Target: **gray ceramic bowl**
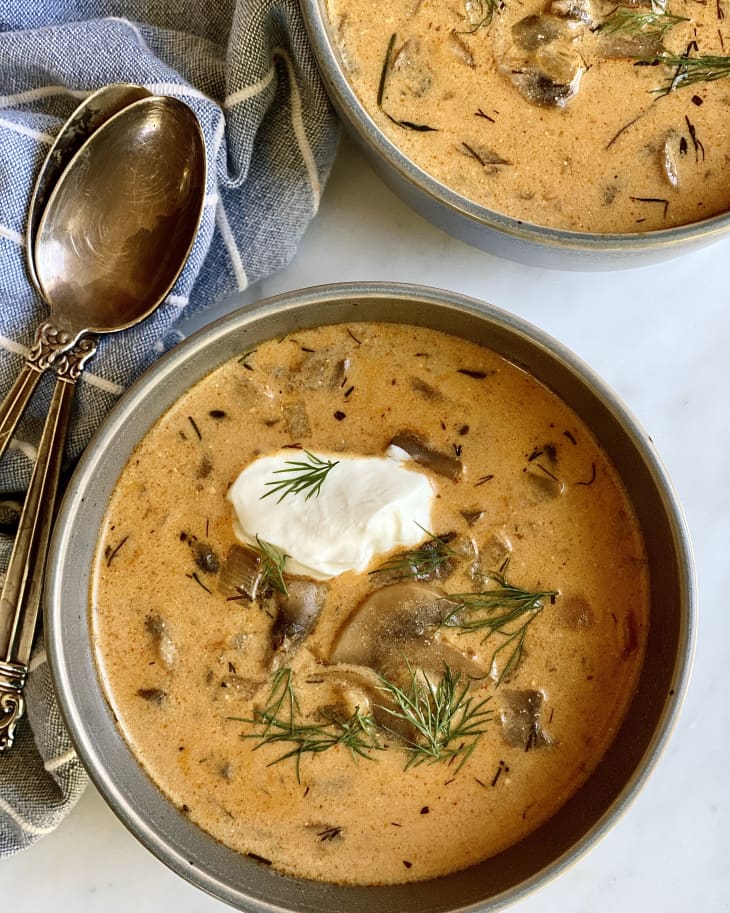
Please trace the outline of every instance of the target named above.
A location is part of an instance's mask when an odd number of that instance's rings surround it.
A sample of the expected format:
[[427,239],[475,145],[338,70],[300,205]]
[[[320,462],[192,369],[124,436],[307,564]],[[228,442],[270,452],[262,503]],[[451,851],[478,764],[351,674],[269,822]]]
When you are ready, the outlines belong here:
[[[148,371],[119,402],[85,453],[69,487],[55,529],[47,579],[45,617],[48,654],[61,708],[80,756],[101,793],[125,825],[163,862],[194,884],[237,907],[256,913],[436,913],[496,910],[552,879],[603,835],[640,789],[666,742],[687,683],[694,639],[695,591],[691,553],[681,511],[650,440],[609,389],[575,356],[537,329],[493,307],[449,293],[410,286],[361,284],[315,288],[267,300],[222,319],[184,341]],[[652,611],[647,655],[638,689],[625,721],[607,755],[587,783],[551,820],[522,842],[497,857],[454,875],[411,885],[365,888],[332,886],[285,877],[231,851],[195,827],[147,778],[119,733],[98,681],[90,636],[87,597],[93,553],[108,498],[132,450],[150,427],[190,385],[249,345],[303,328],[353,320],[370,320],[419,324],[475,340],[522,364],[572,406],[596,434],[623,477],[643,528],[651,567]]]
[[417,166],[392,143],[374,122],[353,90],[345,75],[329,23],[326,0],[300,0],[310,41],[327,91],[346,128],[366,152],[373,166],[388,186],[416,211],[437,226],[472,245],[505,258],[543,267],[580,270],[602,270],[640,266],[662,261],[719,240],[730,235],[730,212],[686,226],[641,233],[599,234],[565,231],[533,225],[505,216],[471,201],[450,189]]

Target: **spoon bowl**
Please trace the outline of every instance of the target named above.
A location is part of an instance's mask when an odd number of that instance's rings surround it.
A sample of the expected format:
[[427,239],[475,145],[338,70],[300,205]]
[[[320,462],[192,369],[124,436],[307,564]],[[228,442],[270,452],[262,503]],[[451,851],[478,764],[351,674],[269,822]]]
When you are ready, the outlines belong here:
[[26,265],[29,276],[34,286],[42,294],[35,267],[34,248],[39,226],[46,204],[62,173],[73,157],[85,142],[100,126],[125,107],[152,94],[142,86],[124,83],[104,86],[91,94],[78,105],[61,128],[38,173],[31,197],[26,224]]
[[42,292],[49,304],[55,325],[75,339],[83,333],[112,332],[126,328],[148,316],[167,295],[183,267],[197,231],[205,182],[205,151],[197,119],[189,107],[170,97],[148,97],[126,106],[92,134],[75,154],[48,201],[40,223],[34,249],[35,268]]

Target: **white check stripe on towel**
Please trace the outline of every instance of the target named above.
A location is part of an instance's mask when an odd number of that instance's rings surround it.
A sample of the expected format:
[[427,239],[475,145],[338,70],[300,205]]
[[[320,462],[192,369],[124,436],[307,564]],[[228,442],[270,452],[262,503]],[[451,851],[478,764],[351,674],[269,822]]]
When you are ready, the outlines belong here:
[[0,812],[4,812],[9,818],[25,832],[29,835],[36,837],[44,836],[52,832],[56,828],[53,826],[38,826],[27,820],[0,796]]

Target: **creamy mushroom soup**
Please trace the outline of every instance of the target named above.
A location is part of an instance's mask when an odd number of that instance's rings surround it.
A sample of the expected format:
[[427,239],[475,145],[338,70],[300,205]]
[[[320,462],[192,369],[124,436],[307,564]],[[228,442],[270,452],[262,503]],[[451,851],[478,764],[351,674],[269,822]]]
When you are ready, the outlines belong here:
[[351,884],[397,883],[443,875],[485,859],[522,839],[558,810],[594,770],[621,723],[640,674],[648,623],[648,570],[640,529],[619,477],[589,430],[563,402],[520,367],[471,342],[412,326],[359,323],[301,331],[241,353],[192,387],[150,430],[130,457],[110,500],[97,551],[89,605],[100,676],[121,731],[149,776],[186,816],[225,844],[294,876]]
[[697,221],[730,209],[730,80],[730,9],[724,0],[702,3],[685,0],[634,0],[617,4],[611,0],[462,0],[447,4],[432,0],[327,0],[332,31],[345,74],[376,125],[418,166],[457,192],[493,210],[532,224],[586,232],[643,232]]

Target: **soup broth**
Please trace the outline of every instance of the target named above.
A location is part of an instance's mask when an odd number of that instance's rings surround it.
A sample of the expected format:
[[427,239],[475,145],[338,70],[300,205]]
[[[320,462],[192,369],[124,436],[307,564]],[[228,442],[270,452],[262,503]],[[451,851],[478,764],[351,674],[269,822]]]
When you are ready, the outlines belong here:
[[386,4],[372,0],[328,0],[328,13],[343,69],[364,107],[380,129],[411,160],[442,183],[475,202],[524,222],[582,232],[644,232],[694,222],[730,209],[730,135],[729,130],[730,72],[730,31],[721,5],[672,0],[668,4],[637,1],[618,4],[601,0],[502,0],[461,0],[448,4],[427,0],[395,0]]
[[[147,432],[123,471],[110,501],[98,545],[90,598],[90,615],[102,683],[122,733],[151,779],[187,817],[225,844],[294,876],[348,884],[383,884],[425,879],[463,869],[519,841],[555,813],[591,774],[618,729],[639,678],[648,624],[648,571],[641,531],[618,475],[593,435],[569,407],[522,368],[467,340],[412,326],[360,323],[300,331],[233,358],[196,384]],[[299,464],[315,457],[332,463],[318,492],[285,493],[281,507],[297,498],[323,498],[348,455],[369,455],[384,460],[393,441],[406,470],[427,476],[433,492],[432,511],[418,547],[377,554],[365,570],[318,581],[289,575],[285,557],[260,539],[252,552],[237,539],[229,490],[243,469],[263,455],[285,451]]]

